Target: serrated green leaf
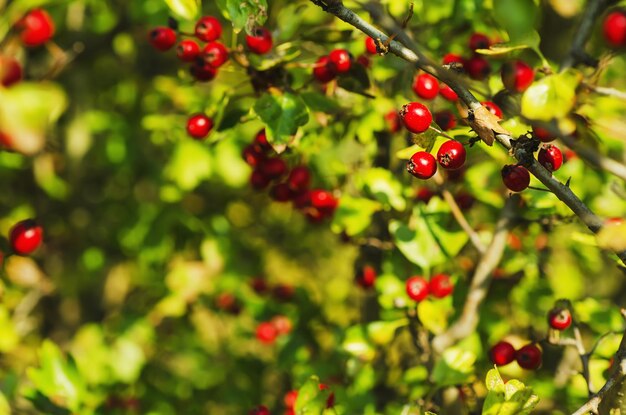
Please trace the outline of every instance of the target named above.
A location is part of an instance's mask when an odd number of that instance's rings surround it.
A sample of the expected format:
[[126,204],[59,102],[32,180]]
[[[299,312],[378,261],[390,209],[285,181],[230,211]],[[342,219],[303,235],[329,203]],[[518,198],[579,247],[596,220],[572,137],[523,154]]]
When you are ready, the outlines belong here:
[[261,120],[265,124],[268,141],[274,145],[287,145],[296,133],[299,127],[307,123],[309,117],[307,107],[300,96],[287,92],[283,93],[275,91],[271,93],[267,93],[257,100],[253,108],[254,112]]
[[201,0],[165,0],[165,2],[175,16],[182,18],[186,20],[192,20],[198,17],[200,13],[201,7]]
[[489,370],[486,376],[486,386],[489,391],[494,390],[500,390],[504,391],[504,382],[501,377],[497,368]]
[[256,25],[261,26],[266,22],[268,9],[267,4],[267,0],[217,0],[217,4],[224,17],[231,20],[235,33],[239,33],[244,28],[249,35]]

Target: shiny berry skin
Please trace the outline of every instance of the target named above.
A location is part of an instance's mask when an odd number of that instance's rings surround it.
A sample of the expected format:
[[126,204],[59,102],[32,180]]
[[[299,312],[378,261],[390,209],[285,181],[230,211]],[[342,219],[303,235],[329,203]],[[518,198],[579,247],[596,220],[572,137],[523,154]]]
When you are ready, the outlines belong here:
[[266,406],[262,405],[260,405],[257,407],[252,409],[249,413],[249,415],[270,415],[270,411],[269,410]]
[[257,339],[263,343],[269,344],[273,343],[276,338],[278,334],[277,330],[271,322],[262,322],[257,326],[256,331],[256,335]]
[[218,19],[212,16],[204,16],[197,21],[195,28],[195,36],[202,41],[207,42],[211,42],[217,40],[221,36],[222,32],[222,26]]
[[331,51],[328,56],[331,67],[334,68],[335,72],[339,74],[347,73],[350,69],[352,64],[352,56],[347,50],[343,49],[336,49]]
[[365,289],[373,287],[376,281],[377,273],[374,267],[366,265],[355,275],[355,280],[358,285]]
[[464,65],[464,69],[472,79],[479,80],[483,80],[487,78],[491,71],[491,66],[488,61],[484,58],[480,56],[474,56],[466,61]]
[[20,81],[23,75],[22,68],[19,62],[15,59],[11,57],[5,56],[0,56],[0,84],[5,87],[8,87]]
[[217,75],[217,69],[205,62],[201,60],[193,63],[190,68],[190,72],[193,77],[198,81],[203,82],[207,82],[213,80]]
[[524,346],[518,350],[515,355],[515,358],[519,366],[525,369],[530,370],[534,370],[538,368],[541,364],[542,358],[542,352],[536,345],[531,343]]
[[509,62],[502,65],[501,70],[501,79],[506,89],[512,92],[519,93],[523,92],[531,85],[534,80],[534,70],[527,64],[520,60]]
[[161,51],[166,51],[172,48],[176,44],[177,38],[176,32],[172,29],[168,27],[155,27],[149,34],[149,41],[154,48]]
[[522,166],[514,165],[505,165],[501,171],[502,178],[504,183],[507,188],[513,191],[518,192],[522,191],[528,187],[530,183],[530,175],[527,169]]
[[267,177],[264,173],[257,169],[255,169],[252,173],[250,179],[250,183],[254,189],[259,190],[266,188],[269,184],[271,180],[269,177]]
[[35,220],[31,219],[27,219],[16,223],[11,229],[9,233],[9,240],[13,252],[19,255],[27,255],[33,252],[41,245],[43,237],[43,228],[37,224]]
[[413,133],[418,134],[428,130],[432,121],[432,115],[428,108],[422,104],[417,102],[411,102],[411,103],[404,105],[399,114],[403,123],[408,130]]
[[214,41],[209,43],[204,47],[203,52],[203,58],[206,63],[215,68],[218,68],[224,64],[228,60],[229,56],[228,50],[222,43],[217,41]]
[[434,116],[435,122],[443,131],[447,131],[455,127],[457,123],[456,122],[456,118],[453,112],[449,110],[443,110],[435,113]]
[[516,351],[514,347],[509,343],[505,341],[500,341],[493,346],[490,350],[490,356],[492,363],[499,366],[503,366],[508,364],[515,360]]
[[548,323],[551,328],[560,331],[565,330],[571,326],[572,322],[572,317],[570,311],[567,309],[561,309],[555,308],[550,311],[548,315]]
[[213,127],[213,120],[204,114],[195,114],[188,119],[186,128],[188,135],[195,139],[204,139],[209,133]]
[[334,197],[332,193],[326,190],[318,189],[314,189],[309,192],[309,196],[311,205],[315,208],[319,209],[325,212],[332,212],[338,205],[338,200]]
[[376,42],[373,38],[369,37],[368,36],[365,40],[365,44],[366,50],[369,54],[374,55],[378,54],[376,43]]
[[314,67],[313,71],[313,75],[316,80],[321,83],[326,83],[336,78],[337,74],[334,68],[330,65],[330,61],[328,56],[321,56],[317,61]]
[[458,96],[454,90],[446,84],[442,83],[439,86],[439,94],[445,99],[449,101],[454,102],[458,100]]
[[295,166],[291,171],[288,176],[287,183],[290,190],[297,193],[304,191],[309,188],[310,183],[311,179],[311,175],[309,169],[305,166]]
[[399,115],[397,111],[393,110],[391,110],[385,115],[385,119],[388,129],[391,133],[396,133],[401,130],[400,129],[401,125],[401,120]]
[[456,54],[450,53],[447,54],[443,56],[442,63],[445,65],[449,65],[455,63],[457,63],[463,65],[465,60],[462,56]]
[[488,109],[492,114],[501,119],[503,118],[503,113],[500,107],[496,104],[490,101],[485,101],[481,103],[483,104],[482,105]]
[[626,46],[626,13],[621,10],[610,13],[605,19],[603,25],[603,33],[606,41],[612,48],[621,48]]
[[436,173],[437,169],[437,164],[435,158],[429,152],[421,151],[416,153],[412,156],[407,164],[407,171],[415,177],[424,180],[428,179]]
[[195,41],[189,39],[185,39],[180,42],[177,47],[176,52],[178,58],[183,61],[188,62],[192,62],[197,59],[201,52],[200,47]]
[[448,140],[441,145],[437,154],[437,160],[442,167],[448,170],[456,170],[463,166],[466,160],[466,151],[463,145],[459,141],[453,140]]
[[29,12],[20,20],[16,23],[16,27],[20,32],[20,38],[23,44],[28,47],[34,47],[42,45],[51,39],[55,31],[55,25],[49,14],[44,9],[34,9]]
[[444,298],[451,294],[454,290],[454,286],[450,278],[447,274],[437,274],[430,279],[429,284],[429,291],[434,297],[439,298]]
[[474,51],[478,49],[488,49],[491,45],[491,41],[487,35],[480,33],[473,33],[469,39],[468,45],[471,50]]
[[437,79],[433,76],[429,74],[419,74],[415,79],[412,88],[415,93],[421,98],[426,100],[430,100],[435,99],[439,91],[439,83]]
[[538,160],[541,165],[551,172],[558,170],[562,166],[563,160],[563,155],[560,149],[554,145],[548,144],[539,151],[538,156]]
[[279,158],[274,157],[266,159],[259,164],[259,169],[267,178],[272,179],[276,179],[284,175],[287,171],[287,166],[284,160]]
[[249,144],[251,145],[246,146],[242,152],[242,156],[248,165],[254,167],[260,164],[265,158],[265,153],[257,146],[253,144]]
[[272,49],[273,43],[271,32],[267,29],[263,27],[255,28],[253,35],[246,35],[246,44],[249,50],[253,53],[261,55],[268,53]]
[[538,126],[532,126],[532,128],[533,136],[541,141],[545,143],[553,141],[557,138],[553,135],[548,130]]
[[406,282],[406,291],[409,297],[415,301],[419,302],[423,300],[428,296],[429,292],[429,286],[427,281],[423,277],[419,276],[411,276]]

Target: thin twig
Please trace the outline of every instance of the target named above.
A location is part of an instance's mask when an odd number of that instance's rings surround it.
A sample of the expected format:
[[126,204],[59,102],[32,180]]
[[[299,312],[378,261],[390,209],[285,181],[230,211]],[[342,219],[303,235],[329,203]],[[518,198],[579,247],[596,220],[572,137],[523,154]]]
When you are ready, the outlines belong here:
[[621,100],[626,100],[626,92],[615,89],[616,88],[603,87],[583,82],[581,85],[590,90],[598,94],[612,97],[617,98]]

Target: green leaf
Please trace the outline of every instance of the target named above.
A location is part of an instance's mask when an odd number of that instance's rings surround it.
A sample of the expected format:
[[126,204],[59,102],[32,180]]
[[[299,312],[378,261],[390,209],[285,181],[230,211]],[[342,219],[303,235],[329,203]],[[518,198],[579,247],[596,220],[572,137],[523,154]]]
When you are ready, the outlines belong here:
[[476,356],[474,353],[458,348],[453,347],[445,350],[441,358],[434,367],[432,376],[435,383],[440,386],[448,386],[469,383],[474,377],[474,364],[476,360]]
[[266,130],[268,141],[275,145],[286,145],[296,133],[299,127],[307,123],[309,117],[307,107],[300,96],[287,92],[283,93],[275,91],[266,94],[256,101],[253,109],[255,113],[266,126]]
[[392,341],[395,336],[395,333],[398,328],[408,325],[408,319],[404,318],[394,321],[378,321],[367,324],[367,336],[374,344],[381,345],[386,345]]
[[341,197],[339,205],[335,212],[331,226],[334,232],[338,233],[343,232],[350,236],[356,235],[366,230],[371,225],[372,215],[381,209],[381,204],[366,198],[355,198],[345,195]]
[[304,92],[300,95],[310,111],[315,112],[321,112],[329,114],[333,114],[342,110],[338,103],[334,100],[329,98],[324,95],[317,92]]
[[341,345],[343,350],[363,361],[370,361],[374,359],[376,352],[374,347],[366,336],[366,331],[364,325],[357,325],[348,328],[345,333],[345,337]]
[[403,211],[407,205],[402,195],[403,188],[402,185],[391,171],[381,168],[370,168],[359,179],[363,189],[373,196],[384,205],[393,207],[396,211]]
[[448,317],[453,311],[449,300],[447,301],[423,301],[418,304],[417,309],[418,316],[420,320],[428,330],[434,334],[440,334],[444,332],[448,325]]
[[581,79],[580,73],[571,70],[563,73],[551,75],[545,77],[537,81],[526,90],[522,96],[521,107],[522,115],[527,118],[534,120],[547,121],[564,117],[570,112],[574,105],[576,100],[576,89]]
[[414,144],[415,144],[425,151],[430,152],[433,148],[435,144],[437,138],[439,134],[434,130],[430,128],[424,132],[419,134],[413,135],[412,140]]
[[198,17],[200,13],[201,7],[201,0],[164,0],[170,9],[173,13],[175,15],[186,20],[192,20]]
[[378,294],[378,301],[382,308],[387,309],[392,309],[396,307],[396,299],[403,299],[405,304],[407,304],[409,300],[406,290],[405,282],[402,281],[394,275],[388,274],[384,274],[377,277],[375,284],[376,290]]
[[311,415],[322,414],[326,408],[326,402],[330,393],[329,389],[320,390],[319,386],[320,384],[318,376],[311,376],[307,382],[299,389],[297,399],[294,406],[295,411],[297,415]]
[[486,385],[489,392],[486,397],[483,406],[482,415],[528,415],[540,400],[533,392],[531,388],[527,387],[521,382],[515,379],[512,379],[504,383],[497,369],[494,368],[489,371],[486,378]]
[[511,41],[516,41],[521,37],[525,36],[529,31],[533,30],[539,14],[539,9],[533,0],[499,0],[494,2],[494,12],[496,20],[506,29],[509,34]]
[[265,23],[267,17],[267,0],[217,0],[217,4],[223,15],[232,22],[235,33],[239,33],[244,28],[249,35],[256,25],[261,26]]

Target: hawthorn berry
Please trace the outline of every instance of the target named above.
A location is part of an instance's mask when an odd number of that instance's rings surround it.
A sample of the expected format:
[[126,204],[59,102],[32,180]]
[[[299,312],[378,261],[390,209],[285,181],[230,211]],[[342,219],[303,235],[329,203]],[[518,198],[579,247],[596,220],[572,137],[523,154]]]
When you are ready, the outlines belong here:
[[258,146],[259,148],[265,152],[268,152],[273,150],[273,148],[267,139],[266,129],[260,129],[255,136],[254,141],[254,145]]
[[501,109],[498,105],[491,101],[483,101],[485,102],[480,103],[492,113],[492,114],[501,119],[503,118],[503,113]]
[[363,54],[360,54],[356,59],[356,63],[364,67],[365,68],[370,68],[371,66],[371,58]]
[[316,80],[321,83],[325,83],[329,82],[335,78],[337,74],[334,68],[330,65],[330,61],[328,56],[321,56],[317,61],[314,67],[313,71],[313,75]]
[[222,32],[222,26],[218,19],[212,16],[204,16],[198,20],[195,26],[195,36],[202,41],[207,42],[211,42],[217,40],[221,36]]
[[0,84],[5,87],[8,87],[18,82],[22,79],[22,68],[19,62],[15,59],[11,57],[5,56],[0,56]]
[[448,140],[441,145],[437,154],[437,160],[442,167],[449,170],[454,170],[462,167],[466,159],[466,151],[463,145],[459,141],[453,140]]
[[272,49],[273,43],[272,35],[270,31],[263,27],[259,27],[254,30],[253,35],[246,35],[246,44],[249,50],[253,53],[261,55],[268,53]]
[[280,158],[275,157],[271,158],[268,158],[262,161],[259,166],[260,171],[269,179],[276,179],[284,175],[287,171],[287,166],[284,160]]
[[465,70],[472,79],[479,80],[483,80],[487,78],[491,71],[491,66],[488,61],[484,58],[480,56],[475,56],[465,61],[464,66]]
[[178,58],[183,61],[187,62],[191,62],[198,58],[201,52],[200,47],[195,41],[189,39],[185,39],[180,42],[177,47],[176,52]]
[[263,343],[269,344],[273,343],[278,335],[277,330],[271,322],[262,322],[257,325],[256,331],[256,338]]
[[505,165],[501,171],[502,178],[504,183],[507,188],[513,191],[518,192],[522,191],[528,187],[530,183],[530,175],[527,169],[522,166],[516,165]]
[[176,32],[172,29],[168,27],[157,27],[149,32],[149,41],[154,48],[161,51],[166,51],[172,48],[176,44],[177,38]]
[[294,407],[298,396],[298,391],[296,390],[289,390],[285,395],[283,400],[286,407],[287,408],[289,409]]
[[275,328],[278,335],[285,335],[290,333],[293,327],[291,320],[287,317],[283,315],[277,315],[271,319],[271,323]]
[[444,131],[448,131],[456,126],[456,118],[451,110],[442,110],[434,114],[434,119],[436,124]]
[[376,43],[375,39],[371,38],[372,37],[368,37],[366,38],[365,39],[365,44],[366,50],[369,54],[374,55],[378,54]]
[[287,184],[288,183],[278,183],[273,186],[270,191],[270,195],[272,199],[278,202],[286,202],[290,200],[292,196],[292,193]]
[[269,410],[266,406],[262,405],[260,405],[255,408],[252,409],[249,413],[249,415],[270,415],[270,411]]
[[259,277],[255,277],[250,281],[250,285],[253,290],[258,294],[263,294],[267,292],[268,291],[268,287],[267,283],[263,278]]
[[403,106],[399,114],[400,117],[403,123],[408,130],[413,133],[418,134],[428,130],[432,121],[432,114],[426,106],[417,102],[412,102]]
[[331,51],[328,56],[330,65],[334,69],[336,73],[341,74],[346,73],[350,70],[352,63],[352,56],[347,50],[343,49],[336,49]]
[[356,273],[355,279],[358,285],[365,289],[370,288],[374,285],[376,280],[377,274],[375,268],[369,265],[365,265]]
[[413,91],[422,99],[430,100],[434,99],[437,95],[439,91],[439,83],[437,79],[433,76],[425,73],[416,76],[412,87]]
[[205,62],[214,68],[218,68],[224,64],[229,58],[229,54],[227,49],[221,42],[217,41],[213,41],[208,43],[203,50],[203,57]]
[[454,90],[446,84],[442,83],[439,86],[439,94],[445,99],[449,101],[454,102],[458,100],[458,96]]
[[14,253],[21,255],[27,255],[33,252],[41,245],[43,238],[43,229],[34,219],[27,219],[17,223],[10,229],[9,236],[10,245]]
[[455,195],[454,198],[455,201],[461,210],[464,211],[468,210],[472,208],[476,200],[473,195],[467,192],[461,191]]
[[257,146],[253,144],[249,144],[251,145],[246,146],[242,152],[242,156],[246,163],[255,168],[261,161],[265,159],[265,153]]
[[551,328],[561,331],[569,328],[572,323],[572,316],[570,310],[566,309],[555,308],[550,311],[548,315],[548,323]]
[[492,45],[490,38],[486,35],[482,33],[476,33],[472,34],[468,41],[468,45],[471,50],[474,51],[478,49],[487,49]]
[[462,56],[456,54],[450,53],[447,54],[443,56],[442,62],[444,65],[448,65],[456,63],[463,65],[465,60]]
[[541,364],[542,357],[542,353],[536,344],[531,343],[524,346],[518,350],[515,355],[515,358],[519,366],[524,369],[531,370],[537,369]]
[[311,175],[309,169],[305,166],[295,166],[291,171],[288,176],[287,183],[290,190],[294,192],[300,192],[305,191],[309,187],[311,179]]
[[406,282],[406,291],[409,297],[415,301],[419,302],[423,300],[428,296],[429,292],[429,285],[427,281],[423,277],[419,276],[411,276]]
[[304,191],[302,192],[297,194],[293,196],[292,201],[294,206],[298,209],[302,209],[311,206],[311,192],[309,191]]
[[310,202],[313,207],[321,210],[324,212],[331,212],[335,210],[338,205],[338,200],[334,197],[332,193],[326,190],[319,189],[315,189],[310,191],[309,196]]
[[603,33],[606,41],[612,48],[621,48],[626,46],[626,13],[622,10],[617,10],[607,15],[603,24]]
[[53,21],[49,14],[44,9],[34,9],[29,12],[21,19],[16,23],[16,27],[20,33],[20,38],[23,44],[28,47],[34,47],[42,45],[51,39],[55,32],[55,26]]
[[438,298],[442,298],[446,297],[452,293],[454,289],[454,286],[450,278],[447,274],[437,274],[430,279],[429,284],[429,291],[434,297]]
[[501,68],[501,78],[504,85],[507,90],[518,93],[525,91],[530,86],[534,80],[534,70],[526,63],[520,60],[505,63]]
[[217,69],[202,60],[196,60],[190,68],[190,72],[193,77],[198,81],[203,82],[207,82],[213,80],[217,75]]
[[558,170],[561,166],[563,162],[563,155],[560,149],[554,145],[548,144],[539,151],[538,156],[538,162],[551,172]]
[[259,190],[266,188],[269,184],[271,180],[270,178],[269,178],[259,170],[255,169],[252,173],[250,177],[250,183],[254,189]]
[[532,127],[532,132],[534,137],[545,143],[553,141],[557,138],[546,129],[535,125],[534,125]]
[[425,204],[428,204],[429,202],[435,194],[432,190],[426,187],[421,187],[416,191],[415,198],[416,200]]
[[393,110],[391,110],[384,116],[388,128],[391,133],[396,133],[400,130],[401,120],[399,115],[397,111]]
[[232,314],[238,314],[241,310],[241,305],[238,303],[236,297],[229,293],[222,293],[217,296],[216,302],[216,307],[219,309]]
[[505,341],[500,341],[493,346],[490,350],[490,356],[492,363],[499,366],[503,366],[508,364],[515,360],[516,352],[515,348],[509,343]]
[[[328,397],[327,399],[326,406],[327,408],[331,408],[334,406],[335,402],[335,396],[334,392],[331,392]],[[322,383],[320,383],[318,387],[320,391],[327,390],[331,389],[326,384]]]
[[425,180],[430,178],[436,173],[437,169],[437,164],[435,159],[433,155],[425,151],[421,151],[414,154],[410,159],[407,164],[407,171],[415,177],[421,179]]
[[290,301],[293,297],[295,293],[295,289],[294,286],[286,284],[278,284],[272,289],[272,294],[274,298],[280,301]]
[[188,135],[195,139],[204,139],[209,133],[213,127],[213,120],[204,114],[195,114],[188,119],[186,128]]

